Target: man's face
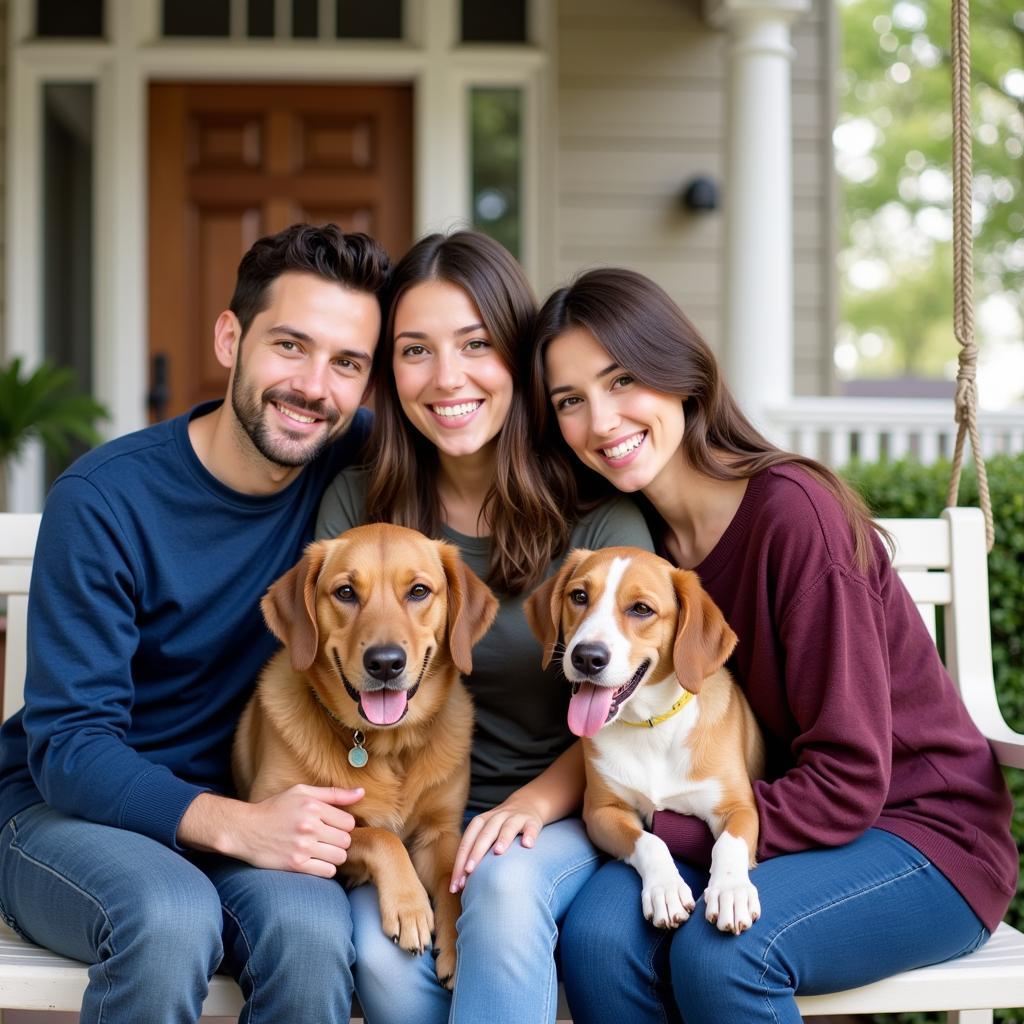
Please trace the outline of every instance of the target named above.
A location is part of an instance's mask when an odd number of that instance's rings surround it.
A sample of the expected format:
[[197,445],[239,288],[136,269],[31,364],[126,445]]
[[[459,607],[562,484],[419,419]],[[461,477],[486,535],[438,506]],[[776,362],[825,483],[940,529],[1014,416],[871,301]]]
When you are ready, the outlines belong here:
[[297,467],[308,463],[348,428],[363,397],[380,328],[380,312],[376,297],[309,274],[290,272],[282,275],[270,286],[269,306],[255,317],[241,342],[235,342],[231,387],[231,404],[236,420],[255,448],[265,459],[280,466]]

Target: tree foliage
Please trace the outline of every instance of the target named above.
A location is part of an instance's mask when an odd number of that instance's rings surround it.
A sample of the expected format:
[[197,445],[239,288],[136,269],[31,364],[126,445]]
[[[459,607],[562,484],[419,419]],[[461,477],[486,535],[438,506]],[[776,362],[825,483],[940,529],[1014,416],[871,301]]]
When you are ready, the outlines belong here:
[[[835,135],[837,162],[843,189],[841,277],[842,315],[848,341],[870,334],[886,339],[886,351],[876,361],[875,370],[936,376],[957,353],[952,334],[951,206],[951,130],[950,20],[948,0],[846,0],[841,4],[842,42],[841,114]],[[1017,0],[977,0],[971,6],[972,92],[974,152],[975,294],[978,305],[996,294],[1009,299],[1018,324],[1002,323],[1003,335],[1019,332],[1024,272],[1024,204],[1021,197],[1024,153],[1024,15]]]

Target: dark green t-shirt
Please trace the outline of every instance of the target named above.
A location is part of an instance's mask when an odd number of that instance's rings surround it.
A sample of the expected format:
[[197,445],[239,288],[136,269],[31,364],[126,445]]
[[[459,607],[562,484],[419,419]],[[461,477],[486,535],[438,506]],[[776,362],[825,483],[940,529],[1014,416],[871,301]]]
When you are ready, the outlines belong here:
[[[511,596],[496,593],[501,605],[493,626],[473,650],[473,672],[464,680],[474,700],[476,725],[473,744],[469,808],[476,810],[492,807],[542,772],[574,739],[567,726],[566,716],[570,691],[556,663],[541,670],[542,649],[526,623],[522,605],[527,593]],[[597,548],[627,544],[653,550],[650,534],[639,510],[629,499],[620,496],[597,508],[581,520],[572,532],[571,547]],[[346,470],[328,487],[321,504],[316,529],[317,538],[330,537],[364,522],[366,470]],[[457,546],[465,562],[482,580],[487,576],[490,553],[490,538],[469,537],[444,527],[441,538]],[[555,572],[561,559],[552,563],[549,574]]]

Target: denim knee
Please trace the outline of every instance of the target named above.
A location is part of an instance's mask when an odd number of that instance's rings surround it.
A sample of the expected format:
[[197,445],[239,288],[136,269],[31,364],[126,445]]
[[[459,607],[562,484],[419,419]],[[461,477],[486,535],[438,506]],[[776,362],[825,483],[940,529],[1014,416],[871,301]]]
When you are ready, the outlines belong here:
[[327,907],[324,911],[305,914],[294,912],[294,908],[286,908],[286,912],[265,915],[258,933],[247,936],[257,957],[265,948],[274,956],[286,955],[291,950],[300,950],[305,969],[311,976],[323,971],[331,971],[331,976],[342,967],[347,975],[355,958],[350,916],[330,913]]
[[314,1020],[326,1024],[349,1020],[354,952],[348,899],[338,882],[291,872],[257,868],[217,857],[204,867],[216,885],[223,908],[226,951],[223,970],[237,979],[247,1002],[242,1021]]
[[712,1019],[704,1011],[714,1013],[717,992],[744,992],[754,995],[763,990],[768,974],[773,989],[791,987],[782,964],[772,962],[772,944],[765,929],[755,924],[752,929],[738,935],[722,932],[704,918],[704,902],[701,898],[690,919],[681,926],[672,940],[670,951],[670,973],[677,1004],[685,1019],[689,1011],[697,1020]]
[[558,877],[552,877],[551,864],[533,850],[523,848],[517,838],[507,852],[499,856],[490,853],[485,856],[470,877],[462,894],[463,918],[474,915],[491,918],[492,926],[502,924],[511,929],[522,927],[525,919],[535,920],[539,917],[553,922],[552,891],[559,881]]
[[[237,873],[235,888],[222,887],[221,897],[228,922],[225,932],[232,947],[232,959],[244,959],[252,976],[266,980],[276,976],[282,964],[287,964],[289,973],[313,979],[322,987],[330,979],[338,979],[347,991],[351,991],[351,966],[355,958],[351,916],[347,897],[340,884],[291,873],[259,869]],[[294,951],[301,951],[301,958],[294,957]]]
[[204,876],[197,872],[186,884],[180,876],[173,885],[156,884],[133,891],[120,905],[107,908],[108,930],[101,940],[109,955],[121,954],[132,958],[133,963],[150,963],[150,968],[139,966],[139,977],[165,977],[177,969],[189,977],[196,971],[210,978],[223,958],[222,931],[222,911],[217,891]]
[[492,853],[485,855],[469,879],[462,895],[464,906],[479,903],[491,903],[497,906],[520,903],[533,900],[544,895],[539,889],[548,887],[541,885],[543,879],[538,878],[530,859],[531,851],[523,850],[517,838],[506,854],[497,856]]

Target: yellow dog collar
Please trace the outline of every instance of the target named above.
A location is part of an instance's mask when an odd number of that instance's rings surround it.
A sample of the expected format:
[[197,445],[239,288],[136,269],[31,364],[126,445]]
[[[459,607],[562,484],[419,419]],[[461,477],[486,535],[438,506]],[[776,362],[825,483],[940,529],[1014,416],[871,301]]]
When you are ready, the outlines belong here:
[[639,722],[633,722],[621,720],[621,724],[624,724],[628,726],[652,728],[661,723],[671,718],[686,706],[695,695],[688,691],[684,691],[684,695],[676,701],[669,710],[661,714]]

